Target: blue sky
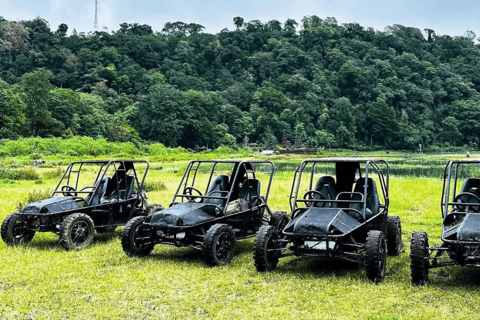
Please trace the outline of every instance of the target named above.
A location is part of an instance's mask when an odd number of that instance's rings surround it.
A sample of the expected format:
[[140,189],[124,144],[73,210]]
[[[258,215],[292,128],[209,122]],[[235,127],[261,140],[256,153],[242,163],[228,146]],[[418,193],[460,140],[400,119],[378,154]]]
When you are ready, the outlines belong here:
[[[471,30],[480,36],[480,1],[456,0],[383,0],[294,0],[245,0],[241,1],[217,0],[194,1],[190,0],[138,0],[134,1],[120,0],[98,0],[98,18],[100,28],[105,27],[109,30],[117,30],[120,23],[125,22],[151,25],[154,31],[160,31],[166,22],[182,21],[198,23],[206,27],[205,32],[216,33],[225,28],[234,30],[233,17],[240,16],[247,21],[257,19],[263,22],[275,19],[283,23],[289,17],[300,23],[303,16],[317,15],[321,18],[335,17],[339,23],[357,22],[364,26],[383,31],[387,25],[399,24],[423,29],[428,28],[435,30],[437,34],[463,35],[466,30]],[[0,15],[9,20],[30,20],[39,16],[49,21],[52,30],[56,30],[60,23],[67,23],[70,32],[74,29],[87,32],[93,30],[95,0],[0,0]]]

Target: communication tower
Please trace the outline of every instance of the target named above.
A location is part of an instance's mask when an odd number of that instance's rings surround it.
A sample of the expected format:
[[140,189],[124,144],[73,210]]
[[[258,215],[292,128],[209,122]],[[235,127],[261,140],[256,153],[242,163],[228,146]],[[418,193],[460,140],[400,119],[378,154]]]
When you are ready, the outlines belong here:
[[97,9],[97,0],[95,0],[95,16],[94,25],[93,27],[94,31],[98,31],[99,27],[98,26]]

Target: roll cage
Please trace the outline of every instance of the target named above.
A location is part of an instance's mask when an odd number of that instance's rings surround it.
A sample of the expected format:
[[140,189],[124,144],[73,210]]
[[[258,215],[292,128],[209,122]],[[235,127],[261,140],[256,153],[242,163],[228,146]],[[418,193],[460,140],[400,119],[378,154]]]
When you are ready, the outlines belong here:
[[[235,188],[241,183],[240,179],[246,177],[245,181],[249,182],[256,180],[255,165],[264,165],[269,166],[268,175],[269,173],[268,184],[265,193],[262,195],[257,189],[258,199],[249,199],[256,204],[266,204],[268,199],[269,194],[274,171],[274,165],[271,161],[253,160],[195,160],[189,162],[187,166],[177,189],[174,195],[170,206],[183,202],[194,201],[194,199],[200,199],[202,203],[206,199],[225,200],[225,204],[222,209],[218,205],[214,205],[225,215],[229,203],[234,195]],[[210,193],[219,193],[222,195],[209,195],[208,190],[213,180],[217,167],[223,164],[234,166],[232,167],[228,190],[220,191],[217,190]],[[201,195],[186,194],[185,191],[189,188],[194,188],[197,180],[197,173],[203,169],[201,164],[208,164],[212,166],[209,170],[209,176],[204,193]],[[251,186],[254,188],[257,186]]]
[[[330,206],[334,204],[350,204],[354,203],[363,205],[363,209],[367,207],[367,183],[363,188],[363,193],[351,192],[351,186],[361,178],[368,179],[371,169],[377,174],[379,181],[384,203],[380,203],[380,209],[379,214],[382,214],[385,209],[388,209],[389,203],[389,177],[390,169],[389,165],[386,161],[378,159],[364,159],[360,158],[356,159],[324,158],[326,159],[314,159],[304,160],[297,168],[295,172],[290,194],[289,201],[292,214],[292,219],[305,207],[307,203],[316,206],[320,203],[322,207]],[[346,191],[342,191],[337,194],[336,199],[301,199],[299,194],[302,177],[305,173],[309,175],[308,192],[311,192],[314,188],[314,183],[317,166],[321,167],[322,164],[331,164],[335,164],[335,180],[337,184],[343,184],[350,180],[350,190]],[[361,198],[356,200],[353,199],[345,200],[338,199],[340,194],[348,194],[361,196]],[[354,211],[366,220],[361,211],[347,207],[347,210]],[[385,176],[378,164],[383,164],[386,168],[386,178]],[[364,176],[362,178],[362,165],[363,163]]]
[[[478,245],[479,241],[456,240],[446,239],[445,235],[449,235],[449,231],[445,229],[447,225],[446,221],[448,216],[455,216],[456,221],[460,221],[459,217],[468,215],[470,213],[480,213],[480,203],[468,201],[464,202],[454,201],[464,192],[460,189],[462,182],[459,183],[459,179],[466,179],[465,181],[475,175],[471,169],[477,169],[476,175],[480,178],[480,160],[476,159],[460,159],[458,160],[450,160],[445,167],[442,191],[441,205],[442,219],[444,220],[444,224],[441,239],[445,244],[467,244]],[[471,201],[474,197],[467,197]],[[452,226],[457,227],[453,223]]]
[[[117,201],[126,200],[128,196],[128,188],[126,176],[129,171],[133,171],[134,184],[132,190],[137,190],[136,194],[137,198],[141,198],[142,202],[146,200],[142,191],[146,176],[149,169],[149,165],[148,161],[142,160],[89,160],[87,161],[75,161],[69,164],[51,195],[52,198],[58,195],[64,195],[68,193],[80,200],[85,200],[85,205],[90,206],[94,197],[91,196],[96,194],[102,180],[106,177],[106,175],[110,168],[113,168],[114,172],[113,180],[116,186],[114,196]],[[81,172],[85,165],[100,165],[93,185],[84,187],[81,190],[77,190],[81,179]],[[137,174],[137,170],[134,165],[140,163],[145,164],[146,168],[140,180]],[[75,185],[73,187],[71,183]],[[64,190],[65,187],[69,187]]]

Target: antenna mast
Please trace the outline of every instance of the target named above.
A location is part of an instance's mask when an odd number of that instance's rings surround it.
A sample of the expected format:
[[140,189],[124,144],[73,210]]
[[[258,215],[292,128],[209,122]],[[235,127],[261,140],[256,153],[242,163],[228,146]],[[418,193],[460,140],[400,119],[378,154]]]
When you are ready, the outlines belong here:
[[94,25],[93,27],[94,31],[98,31],[98,26],[97,11],[97,0],[95,0],[95,16]]

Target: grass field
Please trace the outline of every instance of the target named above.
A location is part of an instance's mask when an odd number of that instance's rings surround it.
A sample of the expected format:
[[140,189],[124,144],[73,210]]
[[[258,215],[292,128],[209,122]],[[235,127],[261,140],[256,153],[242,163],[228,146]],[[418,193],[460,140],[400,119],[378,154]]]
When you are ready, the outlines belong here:
[[[363,266],[337,261],[323,261],[318,259],[289,257],[281,260],[276,270],[269,273],[257,273],[252,260],[253,239],[238,241],[236,256],[229,266],[209,268],[202,260],[200,253],[191,249],[157,245],[151,256],[144,258],[129,258],[123,253],[119,238],[121,228],[110,234],[96,235],[93,245],[82,251],[66,252],[58,243],[57,237],[52,234],[37,234],[31,243],[11,248],[0,242],[0,319],[101,318],[132,319],[175,319],[184,318],[207,319],[215,318],[238,319],[300,318],[307,319],[477,319],[480,312],[480,269],[453,267],[433,270],[427,287],[412,287],[409,272],[409,241],[412,230],[423,230],[429,232],[430,244],[440,243],[441,219],[439,206],[442,183],[441,178],[426,178],[391,176],[390,203],[390,214],[400,216],[402,220],[404,251],[397,257],[388,257],[387,276],[378,286],[367,282]],[[29,192],[54,188],[57,179],[43,179],[44,184],[37,184],[33,181],[20,181],[14,184],[0,183],[0,219],[14,211],[19,201],[24,199]],[[178,184],[185,163],[152,164],[153,167],[163,166],[163,170],[150,170],[148,181],[162,181],[167,189],[148,193],[150,202],[168,205]],[[275,176],[269,203],[274,210],[287,210],[292,173],[282,172]],[[53,169],[39,169],[40,176]],[[180,172],[174,173],[174,167],[180,168]]]

